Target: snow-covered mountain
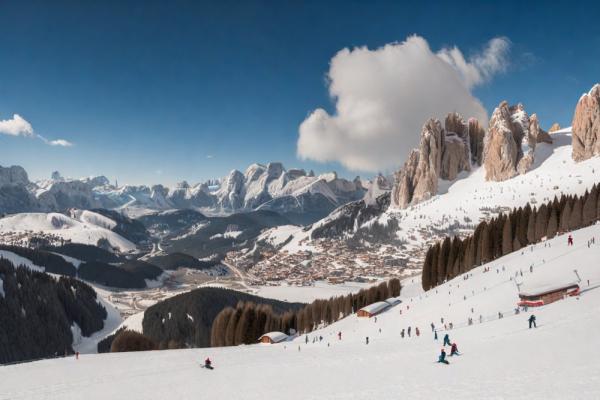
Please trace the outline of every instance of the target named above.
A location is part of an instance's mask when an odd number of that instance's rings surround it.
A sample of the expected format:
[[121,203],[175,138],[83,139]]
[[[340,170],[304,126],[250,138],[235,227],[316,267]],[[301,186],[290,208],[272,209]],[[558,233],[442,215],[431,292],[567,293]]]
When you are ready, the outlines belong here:
[[[386,226],[393,220],[396,227],[395,238],[406,244],[395,251],[414,260],[416,266],[422,261],[423,252],[431,242],[447,235],[463,234],[471,231],[478,222],[513,208],[524,206],[529,203],[533,206],[550,200],[563,194],[581,195],[599,181],[600,157],[594,157],[579,163],[572,159],[571,130],[567,128],[551,133],[553,143],[537,143],[536,157],[528,172],[500,182],[485,180],[485,167],[475,167],[470,173],[462,172],[455,181],[440,181],[438,194],[425,201],[404,208],[384,207],[377,213],[371,206],[369,214],[361,202],[350,203],[337,209],[325,218],[313,224],[310,229],[282,227],[272,228],[265,236],[283,238],[278,244],[282,245],[280,251],[293,253],[305,250],[315,251],[314,241],[324,238],[342,241],[362,228],[367,229],[374,223]],[[285,234],[278,234],[277,230],[285,230]]]
[[161,185],[119,186],[113,185],[103,176],[79,179],[65,179],[58,172],[54,172],[51,179],[34,182],[29,181],[26,171],[21,167],[0,167],[0,213],[10,213],[39,211],[50,212],[61,212],[71,208],[86,209],[101,208],[116,209],[134,217],[159,210],[195,208],[210,214],[224,214],[262,209],[283,213],[296,223],[308,223],[323,217],[340,205],[362,198],[366,191],[359,178],[351,181],[338,177],[334,172],[318,176],[300,169],[285,169],[281,163],[270,163],[266,165],[253,164],[243,173],[234,169],[215,188],[214,181],[192,185],[184,181],[171,188]]
[[[417,279],[405,279],[400,298],[402,302],[373,318],[359,318],[353,315],[308,334],[299,336],[278,344],[261,344],[232,347],[109,354],[83,354],[80,359],[60,358],[0,368],[4,398],[54,399],[79,398],[84,389],[89,400],[104,399],[192,398],[200,393],[210,400],[240,398],[252,400],[279,398],[283,392],[288,399],[355,399],[359,398],[464,399],[500,398],[553,399],[594,399],[600,397],[600,387],[593,382],[600,372],[600,362],[589,352],[600,324],[600,270],[590,260],[600,260],[600,244],[586,245],[591,238],[600,236],[600,224],[573,232],[575,246],[568,246],[565,235],[508,255],[473,270],[427,292],[423,292]],[[528,290],[574,282],[579,281],[581,293],[542,307],[515,312],[520,287]],[[449,353],[450,347],[441,343],[446,333],[462,355],[449,357],[449,366],[436,363],[442,347]],[[209,356],[215,368],[212,372],[199,367],[200,362]],[[528,317],[536,315],[537,327],[528,329]],[[437,341],[431,328],[432,322],[437,332]],[[400,336],[410,327],[411,335]],[[230,384],[233,375],[236,385]]]
[[136,251],[136,245],[113,230],[119,226],[117,222],[98,213],[85,210],[71,210],[71,216],[59,213],[21,213],[0,218],[0,235],[4,244],[24,245],[34,237],[47,236],[52,243],[56,238],[68,241],[96,246],[101,241],[106,241],[111,248],[117,249],[122,252]]

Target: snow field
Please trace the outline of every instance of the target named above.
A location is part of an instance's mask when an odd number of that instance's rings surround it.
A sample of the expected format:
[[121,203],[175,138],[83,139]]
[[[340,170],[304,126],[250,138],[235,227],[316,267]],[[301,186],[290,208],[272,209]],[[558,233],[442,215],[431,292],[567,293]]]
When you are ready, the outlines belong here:
[[[84,392],[86,399],[229,399],[233,398],[254,399],[384,399],[406,398],[421,399],[595,399],[600,397],[600,362],[594,355],[594,346],[600,325],[600,240],[588,248],[587,241],[594,237],[600,238],[600,224],[573,232],[575,246],[567,247],[565,234],[548,241],[501,258],[491,263],[470,272],[467,280],[460,276],[428,292],[421,291],[417,279],[405,281],[402,296],[403,302],[374,318],[369,319],[352,316],[309,334],[309,343],[305,345],[305,335],[281,344],[81,356],[78,362],[74,358],[49,360],[0,368],[0,399],[81,399]],[[582,294],[516,315],[512,313],[518,298],[514,275],[533,286],[573,279],[575,267],[582,278]],[[447,332],[463,354],[458,357],[449,357],[450,365],[436,364],[444,332],[439,332],[439,340],[435,341],[429,325],[432,321],[440,328],[440,317],[456,326]],[[213,360],[215,371],[203,370],[199,365],[208,356]],[[526,321],[532,312],[537,316],[538,328],[529,330]],[[412,326],[412,337],[400,338],[400,329]],[[466,326],[465,322],[470,315],[475,315],[474,325]],[[323,336],[323,342],[311,342],[317,336]],[[422,335],[415,337],[415,327],[419,327]],[[504,312],[504,318],[497,319],[498,311]],[[484,322],[479,324],[478,315],[484,315]],[[365,344],[366,335],[370,337],[370,345]],[[336,338],[341,330],[342,340]]]

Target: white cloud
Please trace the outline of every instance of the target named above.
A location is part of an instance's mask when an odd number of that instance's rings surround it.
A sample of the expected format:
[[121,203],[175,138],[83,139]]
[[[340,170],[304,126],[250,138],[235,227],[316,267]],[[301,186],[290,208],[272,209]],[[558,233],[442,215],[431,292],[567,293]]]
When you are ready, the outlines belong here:
[[33,137],[34,133],[33,129],[30,123],[17,114],[14,114],[12,119],[0,120],[0,134],[4,134],[14,136],[20,136]]
[[18,114],[14,114],[12,119],[0,120],[0,134],[4,134],[12,136],[22,136],[26,137],[37,138],[41,140],[45,143],[51,146],[71,147],[74,144],[64,139],[49,140],[42,136],[34,132],[32,125],[26,120]]
[[58,139],[56,140],[44,141],[48,144],[52,146],[55,146],[70,147],[74,145],[70,142],[66,140],[62,139]]
[[433,117],[443,119],[448,112],[458,112],[466,118],[475,117],[485,124],[487,120],[487,113],[479,100],[472,95],[471,88],[491,79],[493,75],[505,70],[510,42],[504,38],[497,38],[490,41],[485,49],[466,60],[459,48],[443,49],[436,53],[432,52],[426,40],[418,36],[411,36],[405,42],[389,44],[376,50],[370,50],[365,47],[341,50],[332,58],[328,75],[330,96],[336,100],[336,113],[332,115],[320,108],[312,112],[300,125],[297,152],[300,158],[322,162],[337,161],[349,169],[374,172],[401,165],[410,150],[418,144],[421,128],[427,119]]

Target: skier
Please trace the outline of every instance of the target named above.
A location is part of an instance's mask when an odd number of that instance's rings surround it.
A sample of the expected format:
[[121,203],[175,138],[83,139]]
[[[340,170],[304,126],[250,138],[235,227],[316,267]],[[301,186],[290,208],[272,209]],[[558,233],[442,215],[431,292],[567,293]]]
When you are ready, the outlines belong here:
[[448,345],[446,346],[451,346],[450,340],[449,339],[449,335],[446,333],[443,339],[443,344],[444,346]]
[[569,234],[568,239],[568,246],[572,246],[573,244],[573,239],[571,234]]
[[435,326],[433,322],[432,321],[431,326],[432,332],[435,331]]
[[459,353],[458,350],[456,343],[453,343],[451,347],[451,352],[450,356],[459,355],[461,354]]
[[307,336],[306,334],[305,340],[305,344],[308,344],[309,340],[308,334]]
[[401,333],[400,333],[402,338],[406,337],[405,336],[405,331],[404,327],[401,331]]
[[529,324],[529,329],[531,329],[533,324],[534,329],[535,328],[537,328],[536,322],[536,318],[535,315],[532,314],[529,318],[528,320]]
[[367,335],[366,339],[366,343],[368,346],[369,342],[369,338]]
[[215,368],[212,367],[212,363],[209,357],[207,357],[204,363],[204,368],[211,369],[211,370]]
[[446,359],[446,353],[444,349],[442,347],[440,355],[438,359],[438,363],[440,363],[449,364],[449,363]]
[[438,338],[437,331],[434,331],[434,340],[438,340]]
[[342,334],[340,330],[338,333],[338,339],[341,340],[342,338]]
[[418,327],[416,327],[415,332],[417,337],[421,336],[420,335],[420,332]]
[[409,326],[407,330],[407,333],[410,338],[411,336],[411,327]]
[[81,354],[77,351],[76,353],[75,351],[75,357],[77,361],[79,358],[79,354]]

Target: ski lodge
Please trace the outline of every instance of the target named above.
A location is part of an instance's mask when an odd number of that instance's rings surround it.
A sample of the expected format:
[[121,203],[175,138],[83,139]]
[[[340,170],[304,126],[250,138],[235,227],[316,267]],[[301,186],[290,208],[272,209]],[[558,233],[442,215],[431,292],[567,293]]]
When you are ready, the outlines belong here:
[[390,307],[397,305],[401,302],[398,298],[389,298],[389,299],[371,304],[364,307],[357,311],[357,317],[366,317],[370,318],[384,311]]
[[579,283],[572,282],[564,284],[552,284],[539,287],[535,289],[520,291],[519,296],[520,300],[518,303],[519,306],[525,306],[534,307],[546,305],[562,299],[568,296],[577,296],[580,292],[580,288],[578,284]]
[[262,343],[273,344],[282,342],[288,339],[288,335],[284,333],[275,331],[274,332],[270,332],[263,335],[258,339],[258,342]]

